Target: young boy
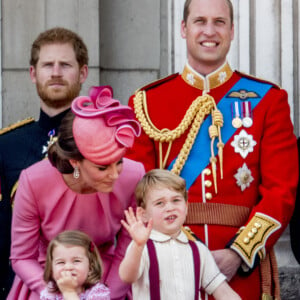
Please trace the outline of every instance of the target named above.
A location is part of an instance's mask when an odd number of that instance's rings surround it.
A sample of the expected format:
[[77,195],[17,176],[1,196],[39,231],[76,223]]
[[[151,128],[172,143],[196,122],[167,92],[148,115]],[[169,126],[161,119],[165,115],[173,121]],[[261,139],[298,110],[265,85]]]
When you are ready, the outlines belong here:
[[132,207],[125,211],[126,222],[122,220],[122,224],[132,237],[132,241],[120,266],[119,273],[122,280],[128,283],[132,283],[133,299],[153,300],[164,299],[178,299],[182,300],[201,299],[199,289],[203,289],[206,293],[213,295],[215,299],[237,300],[241,299],[228,285],[225,277],[219,270],[208,248],[200,242],[191,242],[181,229],[187,214],[187,193],[184,179],[166,170],[155,169],[147,173],[138,184],[135,191],[138,208],[135,216]]

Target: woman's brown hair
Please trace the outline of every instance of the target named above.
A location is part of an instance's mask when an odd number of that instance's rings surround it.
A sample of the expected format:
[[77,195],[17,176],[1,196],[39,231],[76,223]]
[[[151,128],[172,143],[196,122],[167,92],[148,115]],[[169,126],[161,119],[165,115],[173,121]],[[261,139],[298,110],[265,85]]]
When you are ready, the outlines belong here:
[[73,173],[74,169],[68,160],[73,159],[79,161],[85,159],[78,149],[73,136],[73,121],[75,116],[72,111],[69,111],[63,119],[59,128],[58,136],[56,141],[49,147],[48,152],[48,156],[49,160],[53,166],[57,168],[61,173],[65,174],[69,174]]

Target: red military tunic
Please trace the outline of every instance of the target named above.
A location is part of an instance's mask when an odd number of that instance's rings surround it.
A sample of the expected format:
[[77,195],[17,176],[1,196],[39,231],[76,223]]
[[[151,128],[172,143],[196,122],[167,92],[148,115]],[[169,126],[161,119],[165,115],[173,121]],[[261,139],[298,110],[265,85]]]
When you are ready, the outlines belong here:
[[[290,111],[285,91],[273,85],[249,115],[253,123],[251,127],[240,126],[225,144],[223,151],[223,180],[220,174],[219,158],[216,152],[217,164],[216,194],[211,163],[206,166],[189,189],[189,210],[186,223],[199,238],[206,243],[210,250],[223,249],[229,246],[243,258],[245,270],[253,269],[248,276],[237,275],[230,281],[230,285],[244,299],[261,299],[262,294],[268,295],[276,293],[270,281],[270,274],[274,269],[274,261],[269,259],[268,254],[288,224],[294,207],[296,189],[298,178],[298,162],[296,140],[290,118]],[[143,99],[145,116],[156,130],[173,129],[178,126],[192,102],[206,90],[214,99],[217,104],[243,76],[255,81],[263,82],[231,70],[227,63],[220,69],[204,78],[187,65],[181,75],[175,74],[147,86],[138,91],[145,91]],[[144,163],[146,170],[160,167],[167,152],[169,142],[162,143],[162,151],[158,142],[152,139],[143,131],[128,156]],[[182,135],[173,141],[166,163],[163,167],[167,167],[179,155],[189,131],[189,127]],[[234,92],[232,96],[244,100],[251,99],[253,91],[246,89]],[[202,153],[211,152],[210,142],[198,154],[200,161]],[[249,143],[245,152],[241,151],[239,143]],[[238,114],[230,105],[227,109],[232,109],[232,119]],[[134,108],[133,95],[128,104]],[[262,267],[255,267],[259,263]],[[262,280],[265,285],[262,289]]]

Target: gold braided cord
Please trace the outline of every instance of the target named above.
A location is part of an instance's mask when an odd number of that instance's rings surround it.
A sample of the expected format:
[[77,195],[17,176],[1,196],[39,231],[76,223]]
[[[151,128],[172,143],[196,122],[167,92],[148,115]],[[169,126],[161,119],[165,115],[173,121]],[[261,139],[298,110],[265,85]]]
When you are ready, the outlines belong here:
[[162,148],[163,146],[161,142],[159,142],[159,168],[162,169],[163,169],[163,153]]
[[[169,156],[171,150],[172,144],[172,142],[169,142],[169,143],[166,154],[165,153],[165,157],[163,161],[161,166],[160,167],[161,169],[165,169],[166,168],[167,160]],[[160,154],[161,158],[163,156],[162,151]],[[160,141],[160,145],[162,144]]]
[[223,116],[220,110],[216,109],[212,112],[213,124],[217,127],[218,133],[217,135],[219,139],[218,145],[217,143],[219,160],[220,167],[220,171],[221,179],[223,179],[223,149],[225,145],[224,144],[222,141],[221,134],[221,126],[222,128],[224,123],[223,118]]
[[[160,130],[152,123],[148,113],[145,91],[138,91],[134,98],[134,107],[136,116],[146,134],[152,139],[159,142],[159,164],[160,168],[165,168],[171,148],[172,142],[183,134],[188,128],[190,125],[190,130],[171,171],[179,176],[182,169],[189,155],[198,133],[206,115],[211,114],[212,116],[212,124],[209,128],[209,135],[211,139],[211,160],[215,191],[217,193],[216,159],[213,147],[216,138],[220,139],[217,145],[220,160],[221,178],[223,178],[223,150],[224,144],[221,138],[221,128],[223,125],[223,117],[221,112],[217,108],[213,97],[207,94],[197,97],[192,103],[178,126],[172,130],[165,128]],[[169,143],[165,158],[163,160],[162,145],[165,141]]]
[[194,143],[196,137],[201,126],[206,115],[210,113],[213,108],[215,107],[215,103],[213,98],[208,95],[204,95],[206,96],[201,96],[196,99],[201,98],[201,105],[195,117],[187,137],[183,146],[179,154],[171,171],[178,175],[179,175],[182,169],[189,154]]
[[148,111],[146,101],[146,96],[145,91],[138,91],[134,98],[134,107],[136,116],[142,127],[145,132],[148,136],[156,141],[163,142],[168,142],[173,141],[181,136],[187,129],[191,124],[194,119],[196,114],[204,103],[209,100],[206,99],[214,99],[208,95],[197,97],[192,103],[180,123],[175,129],[171,130],[165,128],[161,130],[157,129],[151,121],[150,116],[149,118]]
[[[167,152],[166,152],[164,160],[163,159],[163,153],[162,146],[163,148],[162,144],[164,143],[160,142],[159,143],[159,168],[161,169],[165,169],[166,164],[167,162],[168,156],[169,156],[172,145],[172,141],[170,141],[167,149]],[[164,129],[161,131],[162,133],[167,131],[167,129]],[[150,121],[151,122],[150,118],[148,117]]]
[[215,156],[214,149],[214,143],[217,136],[218,138],[218,128],[214,123],[214,110],[212,113],[213,123],[209,128],[209,135],[211,139],[211,156],[210,161],[212,165],[212,171],[214,183],[215,192],[217,193],[217,183],[216,166],[216,162],[217,160]]

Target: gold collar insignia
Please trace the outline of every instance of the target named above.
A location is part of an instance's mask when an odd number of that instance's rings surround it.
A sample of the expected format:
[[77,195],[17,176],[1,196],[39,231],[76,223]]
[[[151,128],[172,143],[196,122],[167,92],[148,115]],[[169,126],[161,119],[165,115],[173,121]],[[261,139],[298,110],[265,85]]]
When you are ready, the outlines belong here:
[[205,76],[203,76],[194,70],[187,64],[185,66],[181,76],[186,83],[192,86],[201,90],[205,90],[207,92],[211,89],[215,88],[221,85],[225,82],[229,80],[233,73],[232,69],[231,68],[227,62],[225,64],[215,71]]

